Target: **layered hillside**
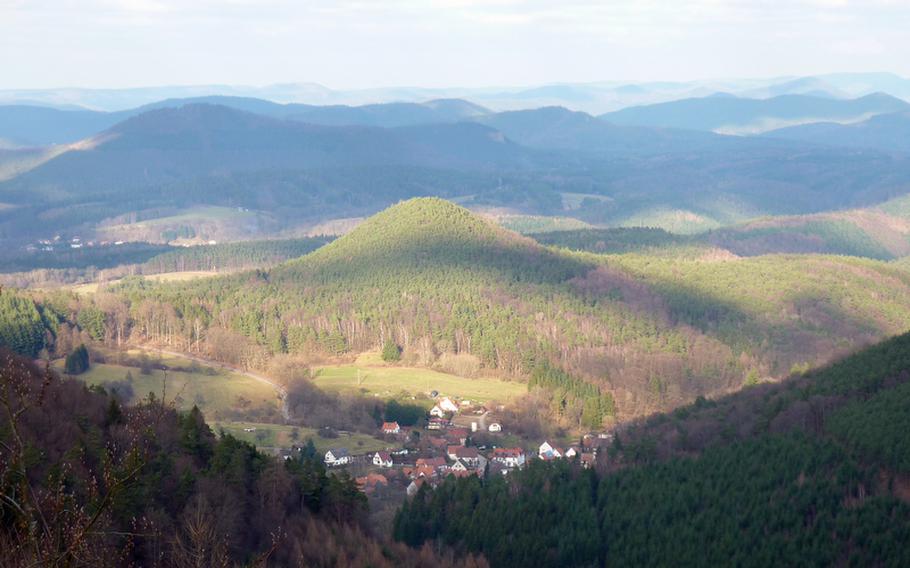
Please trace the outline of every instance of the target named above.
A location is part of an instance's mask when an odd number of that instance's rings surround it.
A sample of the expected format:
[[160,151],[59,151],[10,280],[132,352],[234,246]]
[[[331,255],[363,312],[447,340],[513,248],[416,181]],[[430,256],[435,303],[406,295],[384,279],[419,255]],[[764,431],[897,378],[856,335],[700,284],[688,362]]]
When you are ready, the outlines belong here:
[[[123,240],[98,229],[125,218],[172,217],[189,209],[216,207],[246,208],[260,220],[241,234],[218,230],[216,240],[247,238],[302,229],[327,220],[370,215],[401,199],[434,195],[503,214],[570,215],[593,225],[656,226],[689,232],[702,231],[764,215],[792,215],[870,206],[906,192],[910,179],[909,156],[870,149],[840,148],[772,138],[723,136],[712,133],[609,124],[590,115],[556,108],[489,114],[462,101],[432,101],[418,105],[331,108],[279,105],[256,99],[200,98],[213,104],[168,101],[121,115],[129,118],[88,139],[48,151],[7,153],[0,160],[0,239],[34,240],[51,238],[60,230],[101,240]],[[200,219],[187,228],[199,233],[211,219]],[[569,212],[566,199],[581,202]],[[339,117],[316,120],[321,112]]]
[[866,148],[905,153],[910,152],[910,111],[876,115],[862,122],[851,124],[842,124],[827,122],[794,126],[773,130],[764,134],[765,137],[793,140],[834,146]]
[[[648,222],[639,227],[623,227],[607,229],[586,228],[533,235],[539,242],[580,250],[601,253],[629,252],[639,250],[663,254],[710,254],[722,251],[738,256],[753,256],[780,253],[817,254],[836,254],[887,260],[897,259],[910,255],[910,196],[903,195],[873,207],[805,215],[763,217],[690,235],[673,234],[657,228],[649,228]],[[686,232],[686,228],[698,222],[694,217],[687,225],[677,227],[677,232]]]
[[534,376],[564,403],[555,403],[567,424],[581,420],[586,384],[596,385],[599,395],[613,397],[618,415],[633,416],[690,402],[696,397],[737,390],[745,381],[785,376],[794,365],[815,364],[863,344],[910,328],[910,274],[883,263],[838,257],[773,256],[735,260],[727,256],[662,257],[643,254],[605,256],[557,251],[496,227],[460,207],[436,198],[405,201],[365,222],[354,231],[304,257],[267,271],[189,283],[121,288],[135,307],[151,300],[174,306],[185,332],[155,338],[187,346],[199,346],[198,324],[246,336],[249,347],[265,354],[287,352],[345,357],[395,341],[411,364],[433,366],[453,355],[468,356],[485,370],[521,380]]

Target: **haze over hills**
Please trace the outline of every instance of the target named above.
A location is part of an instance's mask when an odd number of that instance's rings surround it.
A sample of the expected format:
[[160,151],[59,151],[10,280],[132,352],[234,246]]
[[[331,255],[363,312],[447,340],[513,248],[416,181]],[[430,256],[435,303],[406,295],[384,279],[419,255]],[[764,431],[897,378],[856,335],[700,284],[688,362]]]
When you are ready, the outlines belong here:
[[738,256],[755,256],[779,253],[812,254],[837,254],[887,260],[893,260],[910,256],[910,196],[906,195],[869,208],[791,216],[767,216],[690,235],[673,234],[660,229],[637,227],[603,229],[597,228],[578,228],[531,235],[539,242],[599,253],[644,252],[666,256],[680,255],[685,257],[711,254],[719,250]]
[[341,105],[319,106],[292,103],[282,104],[255,98],[212,95],[177,99],[166,99],[138,107],[115,112],[95,111],[84,109],[60,109],[42,106],[14,105],[0,106],[0,142],[10,146],[40,146],[71,143],[96,135],[120,122],[148,111],[199,104],[217,105],[274,118],[292,120],[312,124],[343,126],[365,126],[392,127],[455,122],[486,114],[489,110],[464,100],[431,100],[421,103],[402,103],[372,104],[354,107]]
[[[904,155],[826,147],[795,141],[724,136],[706,132],[611,125],[586,114],[558,108],[476,115],[483,110],[464,101],[438,101],[417,105],[377,105],[353,108],[300,108],[247,99],[227,99],[228,103],[258,112],[243,111],[221,105],[164,102],[78,144],[43,152],[9,154],[7,181],[0,183],[0,200],[17,208],[0,213],[5,236],[28,238],[42,226],[32,221],[36,215],[55,220],[60,229],[94,231],[100,224],[122,223],[125,215],[172,217],[183,207],[244,207],[279,219],[269,230],[293,229],[293,224],[367,215],[402,198],[424,195],[458,198],[474,208],[494,207],[521,214],[571,215],[591,224],[654,225],[683,230],[705,230],[765,214],[796,214],[872,205],[907,191],[910,174]],[[411,126],[318,125],[291,119],[305,110],[332,122],[419,123]],[[584,208],[579,204],[566,207],[565,195],[588,196]]]
[[849,124],[841,124],[834,122],[822,122],[788,127],[765,132],[764,136],[768,137],[835,146],[865,148],[905,153],[910,153],[910,110],[895,113],[879,114],[861,122]]
[[528,109],[546,106],[565,106],[571,109],[597,114],[618,110],[625,107],[665,102],[726,92],[743,97],[766,98],[770,96],[793,94],[858,97],[878,92],[885,92],[910,101],[910,79],[889,73],[836,73],[803,77],[743,78],[688,81],[603,81],[584,83],[563,83],[533,86],[493,86],[481,88],[435,88],[399,87],[346,90],[333,89],[312,83],[286,83],[260,87],[221,85],[209,85],[112,89],[14,89],[0,90],[0,104],[39,104],[61,108],[74,106],[103,111],[121,111],[143,106],[165,99],[182,99],[213,96],[256,98],[282,103],[296,103],[310,105],[360,105],[393,102],[422,102],[434,99],[459,98],[468,99],[495,111]]
[[813,122],[858,122],[876,115],[909,110],[910,103],[882,93],[875,93],[856,99],[844,100],[804,95],[783,95],[764,100],[721,95],[683,100],[640,107],[633,107],[602,115],[603,119],[616,124],[699,130],[731,134],[756,134],[788,126]]

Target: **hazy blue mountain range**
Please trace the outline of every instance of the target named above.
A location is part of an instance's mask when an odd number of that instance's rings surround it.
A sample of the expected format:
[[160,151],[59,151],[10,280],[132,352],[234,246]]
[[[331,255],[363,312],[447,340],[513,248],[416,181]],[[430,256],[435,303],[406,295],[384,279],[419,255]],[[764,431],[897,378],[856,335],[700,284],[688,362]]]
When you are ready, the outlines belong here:
[[[171,217],[187,206],[245,207],[275,218],[265,225],[273,227],[369,214],[403,198],[432,195],[455,199],[472,208],[494,208],[523,214],[572,216],[592,224],[637,225],[704,230],[762,215],[797,214],[871,205],[905,193],[910,182],[910,157],[867,150],[845,149],[770,138],[725,136],[704,132],[613,125],[586,114],[555,108],[488,114],[457,122],[454,117],[479,111],[468,103],[445,101],[432,108],[412,104],[410,115],[376,105],[366,108],[334,109],[328,114],[350,111],[351,119],[400,122],[409,117],[451,117],[448,122],[393,127],[313,124],[239,110],[222,105],[195,104],[146,110],[75,146],[40,152],[8,152],[3,156],[0,187],[0,233],[6,238],[25,238],[53,221],[58,229],[90,229],[106,219],[108,224],[131,212],[166,211]],[[247,99],[227,99],[230,103],[277,114],[289,107]]]
[[805,95],[784,95],[768,99],[748,99],[724,95],[718,95],[630,108],[602,115],[603,119],[616,124],[699,130],[733,134],[755,134],[788,126],[814,122],[858,122],[876,115],[910,110],[910,103],[882,93],[876,93],[859,98],[845,100]]
[[493,110],[517,110],[549,106],[562,106],[595,114],[608,112],[631,106],[657,103],[710,95],[717,92],[733,93],[739,96],[760,98],[788,94],[805,94],[844,97],[856,97],[878,92],[886,92],[894,96],[910,100],[910,80],[890,73],[840,73],[810,77],[783,77],[641,82],[616,80],[587,83],[520,86],[494,86],[478,88],[435,88],[399,87],[345,90],[332,89],[313,83],[289,83],[258,87],[230,85],[175,86],[122,89],[81,89],[77,88],[0,90],[0,104],[52,105],[59,108],[76,106],[96,110],[117,111],[131,109],[166,99],[203,97],[214,95],[265,99],[280,103],[300,103],[312,105],[360,105],[390,102],[422,102],[433,99],[458,98],[468,99]]
[[0,145],[28,147],[71,143],[90,137],[134,116],[153,110],[178,107],[190,104],[213,104],[270,117],[309,123],[341,126],[352,125],[387,127],[408,126],[459,121],[489,113],[487,109],[463,100],[432,100],[422,103],[395,103],[366,105],[355,107],[342,105],[318,106],[299,104],[281,104],[262,99],[227,96],[204,96],[182,99],[167,99],[132,109],[114,112],[62,109],[44,106],[16,105],[0,106]]
[[765,132],[766,137],[846,147],[870,148],[887,151],[910,152],[910,111],[877,115],[859,123],[845,124],[827,122],[799,125]]

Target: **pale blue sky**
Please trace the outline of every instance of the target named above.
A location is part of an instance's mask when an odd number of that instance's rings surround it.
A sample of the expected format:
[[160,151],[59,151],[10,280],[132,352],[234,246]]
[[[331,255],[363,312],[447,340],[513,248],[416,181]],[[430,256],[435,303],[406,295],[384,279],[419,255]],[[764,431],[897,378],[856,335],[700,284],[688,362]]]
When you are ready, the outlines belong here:
[[910,77],[910,0],[669,0],[665,1],[513,0],[389,0],[385,1],[243,0],[0,0],[0,88],[109,87],[219,83],[257,85],[285,82],[317,82],[330,87],[527,85],[554,82],[582,82],[606,80],[668,80],[795,75],[842,71],[890,71]]

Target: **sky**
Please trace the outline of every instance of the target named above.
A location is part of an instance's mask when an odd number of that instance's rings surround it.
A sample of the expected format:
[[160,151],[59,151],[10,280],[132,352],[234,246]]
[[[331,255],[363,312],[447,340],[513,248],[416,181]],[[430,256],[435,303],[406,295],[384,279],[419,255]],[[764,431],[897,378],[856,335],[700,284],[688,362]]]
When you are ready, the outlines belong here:
[[485,0],[0,0],[0,89],[72,87],[113,88],[165,85],[233,84],[238,85],[313,82],[337,89],[401,86],[448,87],[506,86],[569,82],[678,80],[805,75],[842,71],[888,71],[910,77],[910,0]]

